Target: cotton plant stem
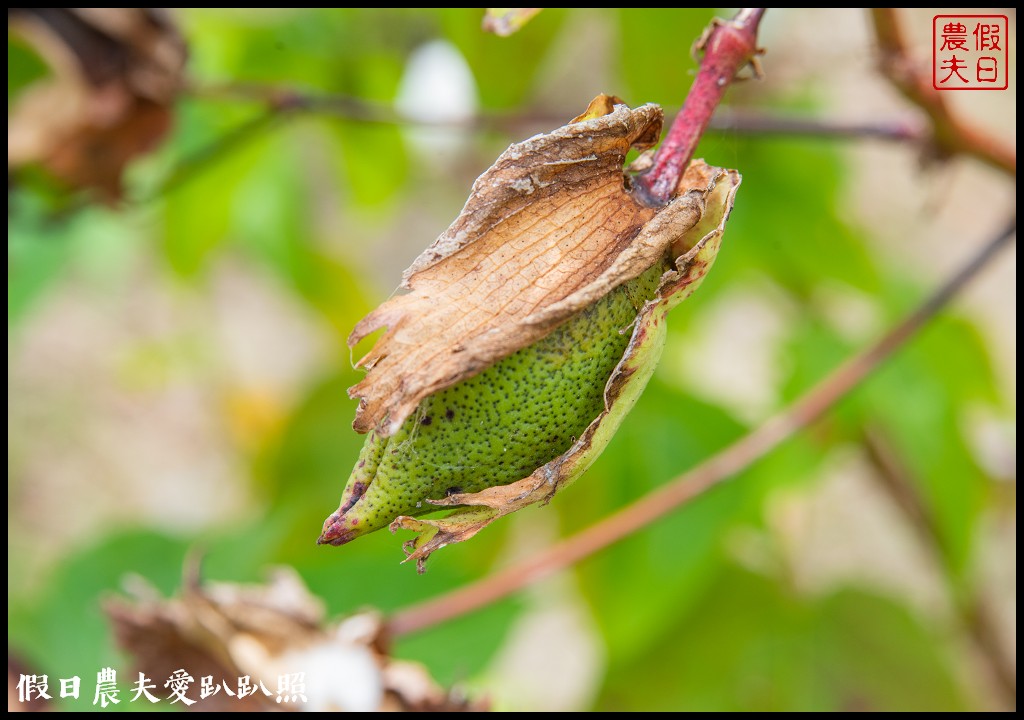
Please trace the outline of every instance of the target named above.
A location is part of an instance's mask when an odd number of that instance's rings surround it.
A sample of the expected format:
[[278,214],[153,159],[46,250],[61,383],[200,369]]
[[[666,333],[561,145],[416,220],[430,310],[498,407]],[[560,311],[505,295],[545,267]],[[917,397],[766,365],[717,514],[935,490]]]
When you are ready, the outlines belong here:
[[896,350],[909,340],[1015,237],[1014,217],[998,235],[972,257],[909,315],[868,348],[851,358],[789,407],[743,438],[667,484],[572,537],[476,582],[397,612],[389,620],[389,631],[396,636],[406,635],[466,614],[506,597],[585,558],[642,529],[745,469],[821,416],[863,380]]
[[266,111],[238,126],[184,159],[148,194],[136,200],[140,204],[157,199],[172,192],[229,154],[277,125],[284,117],[276,111]]
[[758,27],[765,8],[743,8],[729,21],[715,21],[698,43],[698,49],[704,51],[701,65],[684,104],[656,153],[651,167],[635,179],[636,185],[655,204],[666,204],[675,192],[679,181],[725,92],[740,70],[753,63],[759,53],[756,43]]
[[909,118],[894,118],[871,122],[852,122],[834,118],[821,118],[781,113],[720,110],[713,117],[708,126],[708,131],[731,132],[748,136],[780,136],[798,138],[849,139],[875,139],[902,142],[921,143],[929,138],[926,126]]
[[[698,43],[698,49],[703,52],[700,68],[683,106],[657,152],[650,168],[635,179],[638,189],[653,204],[666,204],[674,193],[680,179],[727,89],[740,70],[754,62],[759,52],[756,43],[757,31],[765,8],[743,8],[729,21],[715,20]],[[336,110],[366,121],[373,121],[389,111],[377,106],[376,112],[364,113],[368,109],[373,110],[373,106],[353,102],[348,97],[315,97],[281,91],[271,91],[262,98],[270,107],[282,110],[329,111]],[[237,86],[233,91],[243,97],[261,92],[258,87]],[[462,125],[472,124],[473,120],[468,118]]]
[[[311,94],[277,86],[245,84],[225,84],[213,86],[192,86],[188,93],[197,100],[216,102],[244,102],[261,104],[269,112],[297,117],[304,113],[328,115],[356,123],[435,128],[456,131],[487,131],[494,130],[514,132],[527,128],[556,126],[562,124],[580,109],[540,110],[523,113],[486,113],[459,120],[425,120],[400,114],[390,104],[373,102],[349,95]],[[719,108],[708,122],[707,130],[757,136],[816,137],[835,139],[873,139],[920,142],[930,137],[923,124],[908,117],[896,117],[867,122],[852,122],[837,118],[815,117],[792,113],[745,110],[741,112]]]
[[[264,112],[215,140],[181,161],[154,190],[134,202],[144,203],[166,195],[210,167],[223,157],[261,134],[281,127],[285,121],[307,114],[330,114],[355,123],[437,128],[458,131],[497,130],[516,133],[524,128],[557,126],[573,115],[571,111],[518,114],[498,114],[479,116],[463,121],[447,121],[427,122],[401,116],[386,107],[374,105],[346,96],[309,96],[288,93],[271,87],[261,89],[246,87],[241,93],[256,93],[270,99]],[[879,140],[920,145],[928,141],[929,135],[921,125],[905,118],[892,118],[873,122],[857,123],[834,118],[818,118],[789,114],[746,111],[739,113],[720,110],[709,122],[707,131],[735,134],[760,138],[780,137],[797,139],[858,140]],[[206,99],[237,99],[237,89],[222,88],[217,90],[209,89],[196,96]],[[77,204],[71,211],[79,209]]]
[[[948,567],[945,555],[945,543],[936,519],[918,489],[918,483],[879,427],[867,427],[864,431],[863,445],[874,470],[873,477],[900,510],[930,556],[936,571],[948,578]],[[974,588],[963,594],[958,593],[951,585],[952,603],[960,623],[970,637],[995,686],[1002,695],[1003,707],[1012,708],[1016,706],[1016,673],[1015,660],[1005,650],[1002,640],[1004,632],[993,612],[988,597],[982,588]]]

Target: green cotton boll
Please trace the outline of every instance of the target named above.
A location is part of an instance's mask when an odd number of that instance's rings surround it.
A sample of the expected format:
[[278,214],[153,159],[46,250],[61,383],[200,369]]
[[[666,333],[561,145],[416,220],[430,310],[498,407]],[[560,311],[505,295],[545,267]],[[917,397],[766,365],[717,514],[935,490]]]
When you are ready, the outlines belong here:
[[[654,207],[638,194],[622,167],[630,149],[647,150],[661,134],[662,110],[650,104],[632,110],[611,96],[598,96],[584,113],[563,127],[510,146],[476,181],[461,214],[403,273],[402,293],[391,296],[357,324],[347,340],[352,347],[382,327],[388,330],[358,362],[368,373],[347,392],[360,400],[352,428],[369,435],[337,508],[324,524],[318,543],[340,545],[385,526],[418,533],[404,548],[421,571],[428,555],[446,545],[468,539],[499,517],[545,501],[581,476],[606,446],[652,374],[663,347],[667,312],[697,288],[714,262],[740,176],[695,159],[687,168],[668,203]],[[440,507],[454,508],[445,517],[424,517]]]
[[661,277],[670,266],[666,263],[617,288],[539,341],[518,351],[479,374],[425,399],[392,437],[384,437],[371,430],[342,495],[340,508],[326,520],[320,542],[340,545],[391,524],[399,516],[414,517],[439,510],[431,501],[459,494],[469,494],[519,481],[569,450],[604,408],[606,385],[628,346],[636,318],[644,304],[655,297]]
[[[652,376],[664,345],[668,313],[697,289],[716,259],[740,179],[740,174],[693,161],[675,198],[640,230],[622,257],[637,258],[636,248],[662,248],[633,277],[611,285],[611,290],[592,296],[574,313],[544,336],[475,373],[424,397],[387,436],[381,429],[391,427],[387,415],[371,430],[342,496],[340,507],[325,521],[318,543],[340,545],[383,527],[415,531],[416,537],[405,543],[406,561],[414,559],[420,572],[430,554],[444,546],[467,540],[498,518],[534,504],[544,503],[581,476],[602,452]],[[424,517],[441,508],[452,509],[446,516]]]

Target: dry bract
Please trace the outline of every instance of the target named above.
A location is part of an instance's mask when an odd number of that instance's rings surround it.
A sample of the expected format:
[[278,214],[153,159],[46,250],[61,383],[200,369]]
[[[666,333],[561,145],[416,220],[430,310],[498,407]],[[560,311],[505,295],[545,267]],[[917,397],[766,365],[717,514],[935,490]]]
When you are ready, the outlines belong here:
[[353,427],[390,436],[427,396],[474,375],[512,353],[539,340],[612,289],[640,275],[663,258],[675,240],[700,221],[702,209],[698,199],[685,192],[661,210],[644,205],[630,190],[622,168],[629,148],[645,149],[658,140],[662,124],[662,110],[653,104],[631,109],[602,96],[580,120],[512,146],[475,183],[470,197],[458,218],[406,271],[401,286],[410,292],[387,300],[357,325],[348,340],[351,346],[384,326],[389,330],[357,364],[368,369],[366,377],[348,392],[361,400]]
[[[368,611],[332,622],[326,620],[322,601],[311,595],[291,568],[278,568],[265,586],[218,583],[201,584],[195,574],[186,578],[181,596],[164,600],[154,590],[136,583],[133,599],[115,598],[106,602],[105,611],[112,622],[118,644],[134,658],[135,672],[142,672],[161,689],[163,681],[178,669],[185,669],[195,680],[197,688],[187,694],[202,711],[264,711],[271,710],[342,711],[413,710],[452,711],[486,709],[479,703],[473,703],[440,687],[420,664],[393,660],[388,654],[385,627],[379,615]],[[244,699],[220,692],[198,700],[199,678],[208,675],[230,687],[247,674],[257,686],[261,680],[271,695],[258,691]],[[278,677],[293,677],[300,673],[304,700],[289,695],[286,702],[277,700],[289,692],[278,686]]]
[[180,88],[186,56],[185,43],[168,17],[156,9],[124,8],[21,8],[9,13],[9,26],[22,35],[48,64],[54,75],[27,88],[10,111],[8,132],[9,168],[37,162],[73,188],[97,188],[108,201],[120,197],[123,168],[130,159],[152,148],[170,128],[173,102]]

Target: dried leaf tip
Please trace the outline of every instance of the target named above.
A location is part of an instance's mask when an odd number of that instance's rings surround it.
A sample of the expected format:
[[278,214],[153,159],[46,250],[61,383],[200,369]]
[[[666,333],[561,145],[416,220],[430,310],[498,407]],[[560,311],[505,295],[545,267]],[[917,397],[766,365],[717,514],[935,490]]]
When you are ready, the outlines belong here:
[[92,188],[109,204],[122,198],[122,176],[129,161],[157,145],[171,127],[174,102],[182,86],[187,52],[185,41],[166,12],[152,8],[9,8],[9,30],[21,35],[52,69],[53,74],[34,82],[22,91],[9,109],[8,164],[11,169],[38,162],[63,184],[73,189]]
[[534,17],[541,12],[542,8],[487,8],[482,24],[483,29],[501,37],[507,37],[517,32]]

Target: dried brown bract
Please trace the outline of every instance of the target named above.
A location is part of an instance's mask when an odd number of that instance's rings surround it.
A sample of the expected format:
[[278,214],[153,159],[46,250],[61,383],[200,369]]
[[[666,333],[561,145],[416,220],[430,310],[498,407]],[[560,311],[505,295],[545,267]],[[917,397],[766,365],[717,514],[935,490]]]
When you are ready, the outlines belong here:
[[120,198],[124,168],[131,159],[151,149],[166,133],[172,121],[172,105],[180,89],[186,56],[185,43],[167,15],[155,8],[22,8],[9,11],[9,28],[24,37],[51,68],[53,75],[25,89],[9,113],[8,146],[9,168],[37,162],[72,188],[96,188],[107,201]]

